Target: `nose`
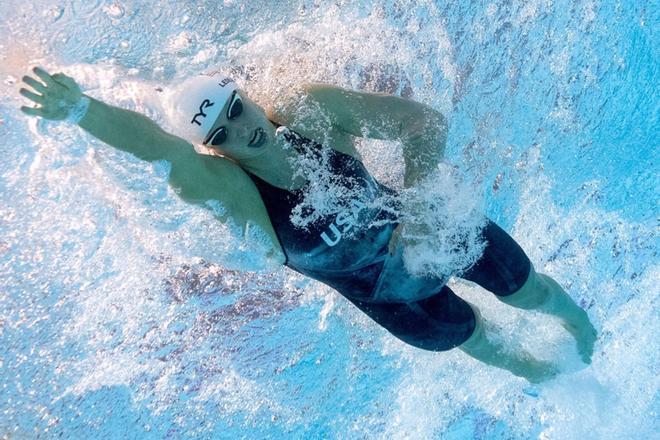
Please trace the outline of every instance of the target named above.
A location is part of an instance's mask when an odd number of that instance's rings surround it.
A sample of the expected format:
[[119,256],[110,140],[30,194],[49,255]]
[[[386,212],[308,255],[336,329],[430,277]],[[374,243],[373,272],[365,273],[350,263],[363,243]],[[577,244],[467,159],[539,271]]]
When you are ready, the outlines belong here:
[[236,124],[235,127],[231,127],[235,133],[237,138],[242,139],[246,138],[249,134],[249,130],[247,126],[244,124]]

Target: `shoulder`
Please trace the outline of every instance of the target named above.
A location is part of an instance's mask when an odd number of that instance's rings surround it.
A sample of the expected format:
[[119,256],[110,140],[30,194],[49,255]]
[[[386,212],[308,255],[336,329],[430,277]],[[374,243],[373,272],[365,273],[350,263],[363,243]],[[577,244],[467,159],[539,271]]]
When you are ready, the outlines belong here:
[[169,179],[169,183],[183,200],[193,203],[202,204],[211,199],[219,200],[226,204],[235,205],[243,193],[254,197],[246,197],[245,202],[251,201],[255,203],[260,202],[258,191],[245,171],[238,165],[229,159],[223,157],[200,154],[195,151],[191,144],[168,158],[171,163],[171,169]]
[[171,159],[172,166],[169,179],[169,183],[180,198],[186,202],[212,210],[213,202],[220,202],[221,210],[213,209],[214,215],[223,221],[230,221],[245,233],[255,227],[266,234],[273,246],[273,252],[279,262],[283,254],[280,248],[266,209],[258,189],[248,174],[238,165],[229,159],[220,156],[202,155],[190,147]]

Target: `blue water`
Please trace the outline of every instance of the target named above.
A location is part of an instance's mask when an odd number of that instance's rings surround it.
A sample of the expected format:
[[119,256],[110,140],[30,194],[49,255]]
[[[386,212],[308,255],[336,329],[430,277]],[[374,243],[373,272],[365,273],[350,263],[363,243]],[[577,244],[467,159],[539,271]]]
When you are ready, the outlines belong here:
[[[0,314],[0,438],[242,438],[649,439],[659,431],[658,262],[658,5],[654,2],[532,0],[483,2],[335,1],[163,1],[150,5],[137,1],[8,1],[0,5]],[[563,356],[567,373],[535,388],[503,371],[487,367],[458,352],[426,353],[407,346],[388,335],[330,289],[284,270],[238,273],[227,269],[253,267],[251,246],[242,246],[208,213],[180,202],[167,185],[167,163],[147,164],[100,143],[72,126],[28,119],[19,112],[18,80],[33,64],[69,73],[94,97],[147,114],[168,128],[159,92],[191,74],[220,65],[233,65],[256,101],[276,100],[281,88],[307,81],[327,81],[341,86],[409,95],[444,112],[450,123],[447,160],[460,168],[484,198],[486,213],[512,232],[540,270],[554,276],[587,311],[600,333],[591,367],[575,367],[572,343],[553,320],[508,309],[474,286],[453,282],[452,287],[505,329],[508,339],[546,358]],[[369,141],[359,145],[369,168],[382,180],[396,184],[402,172],[396,145]]]

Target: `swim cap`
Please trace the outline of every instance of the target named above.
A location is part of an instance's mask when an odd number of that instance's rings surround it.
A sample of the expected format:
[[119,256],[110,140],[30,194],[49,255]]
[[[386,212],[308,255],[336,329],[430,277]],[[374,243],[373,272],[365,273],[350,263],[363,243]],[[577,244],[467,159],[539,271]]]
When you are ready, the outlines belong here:
[[198,75],[184,82],[176,94],[173,101],[172,123],[178,136],[197,144],[203,143],[224,106],[238,87],[232,79],[220,76],[214,72],[210,74]]

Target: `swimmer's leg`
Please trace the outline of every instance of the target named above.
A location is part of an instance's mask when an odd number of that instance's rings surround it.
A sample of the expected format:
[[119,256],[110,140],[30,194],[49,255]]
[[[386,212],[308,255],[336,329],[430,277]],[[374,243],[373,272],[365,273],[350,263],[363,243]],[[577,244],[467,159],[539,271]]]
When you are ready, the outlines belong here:
[[561,318],[563,327],[576,339],[579,354],[585,363],[590,364],[597,333],[585,311],[576,304],[557,282],[547,275],[537,273],[531,265],[528,278],[524,285],[518,290],[509,295],[503,296],[497,296],[499,300],[509,305],[526,310],[534,310]]
[[458,348],[472,357],[489,365],[510,371],[514,375],[524,378],[533,383],[538,383],[552,378],[558,374],[558,370],[550,363],[538,360],[524,350],[512,351],[505,347],[494,326],[487,324],[475,306],[471,305],[475,315],[476,326],[471,336],[462,344]]
[[437,294],[419,301],[407,303],[369,303],[347,296],[352,303],[395,336],[405,342],[420,349],[435,351],[446,351],[456,347],[473,357],[489,365],[504,369],[535,383],[548,379],[557,374],[557,370],[551,364],[537,360],[524,350],[513,350],[509,347],[505,347],[495,328],[484,321],[477,308],[454,294],[446,285]]
[[576,339],[579,353],[585,363],[590,363],[596,336],[596,332],[587,315],[554,280],[547,276],[535,272],[533,266],[520,246],[503,230],[492,221],[488,221],[482,233],[486,243],[486,247],[481,257],[472,268],[460,276],[476,283],[495,294],[501,301],[518,308],[538,311],[559,317],[563,321],[563,325]]

